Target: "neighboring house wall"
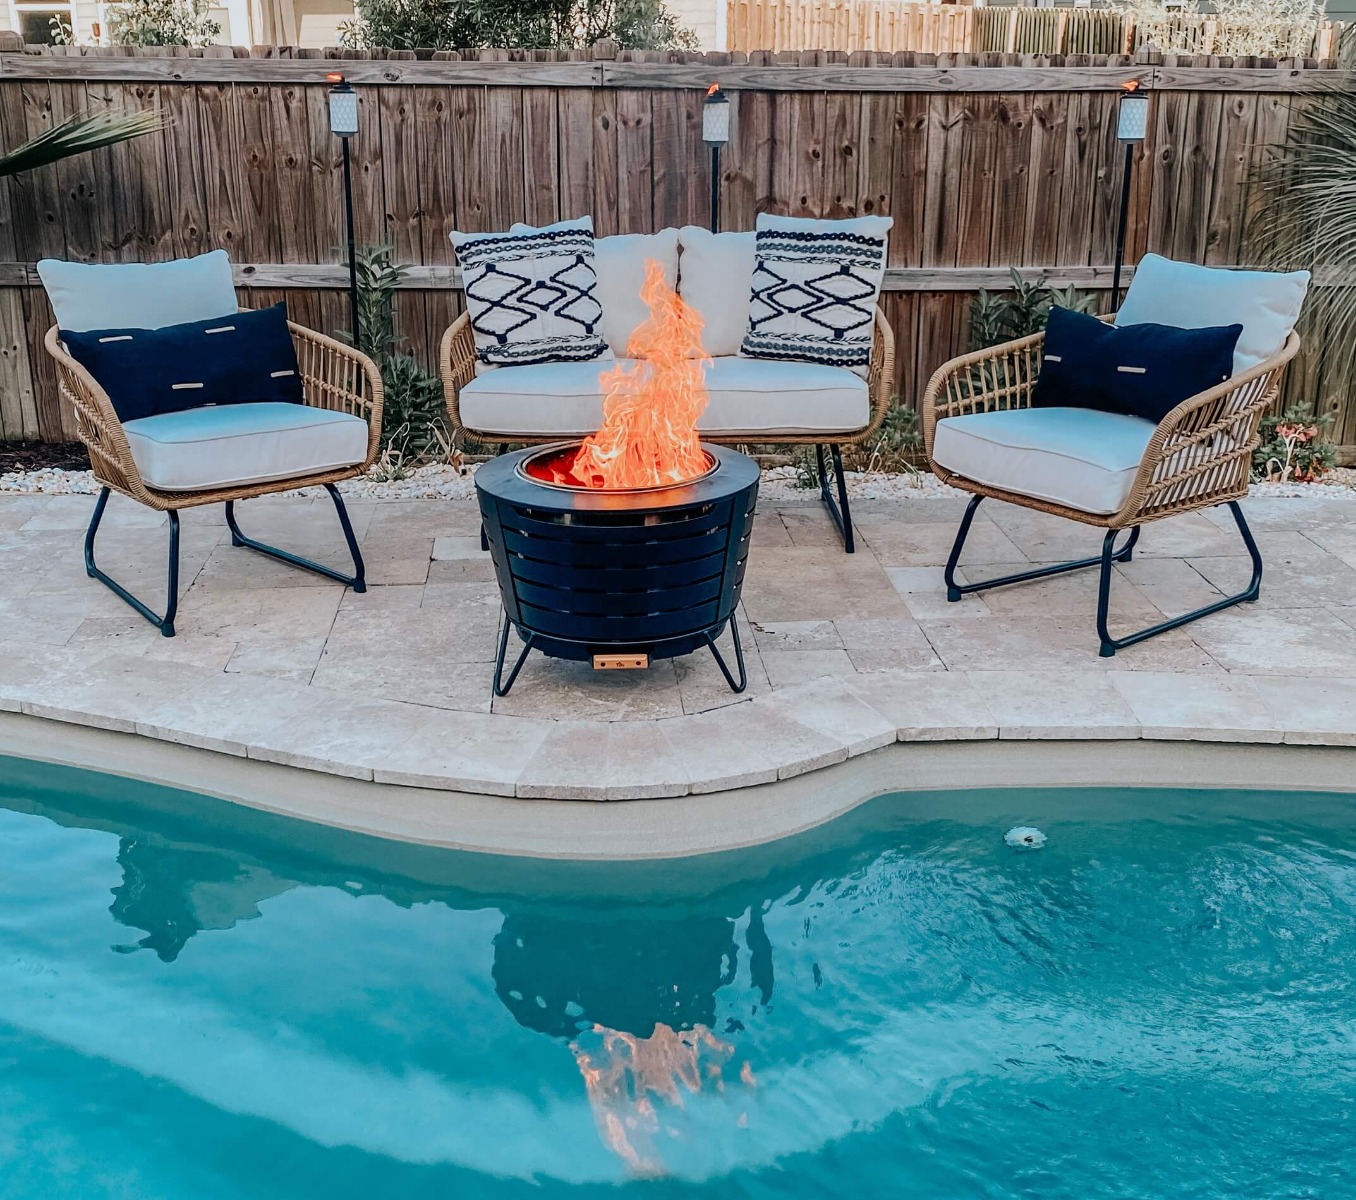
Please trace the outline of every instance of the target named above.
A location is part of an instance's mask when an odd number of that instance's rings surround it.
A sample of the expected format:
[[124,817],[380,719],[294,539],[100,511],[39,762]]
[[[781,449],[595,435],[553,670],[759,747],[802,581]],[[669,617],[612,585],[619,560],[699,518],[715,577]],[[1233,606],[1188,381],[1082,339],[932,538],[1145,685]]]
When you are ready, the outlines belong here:
[[726,43],[725,25],[726,21],[726,0],[666,0],[666,7],[678,21],[696,35],[701,50],[724,50]]

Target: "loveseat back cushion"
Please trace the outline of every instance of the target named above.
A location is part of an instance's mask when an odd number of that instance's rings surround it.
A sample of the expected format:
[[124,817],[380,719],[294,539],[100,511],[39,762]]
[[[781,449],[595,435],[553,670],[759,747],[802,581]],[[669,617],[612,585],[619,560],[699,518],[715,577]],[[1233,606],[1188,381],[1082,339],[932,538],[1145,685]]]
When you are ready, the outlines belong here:
[[[719,437],[740,432],[763,437],[775,435],[846,435],[863,428],[870,422],[871,406],[866,382],[846,369],[798,363],[753,360],[731,356],[714,359],[704,370],[709,402],[697,425],[704,434]],[[460,416],[466,429],[490,435],[573,436],[595,432],[601,425],[606,372],[631,360],[608,363],[559,364],[505,368],[479,375],[459,392]]]
[[737,355],[748,325],[756,234],[751,231],[713,234],[710,230],[696,226],[684,226],[678,232],[680,251],[678,288],[680,297],[702,319],[701,345],[705,353],[712,358]]
[[1186,329],[1147,323],[1115,327],[1089,315],[1054,306],[1049,312],[1040,374],[1032,391],[1031,407],[1079,407],[1134,416],[1158,423],[1178,404],[1227,380],[1232,372],[1233,356],[1242,325]]
[[1280,351],[1298,320],[1310,280],[1309,271],[1282,273],[1202,267],[1147,254],[1140,262],[1115,320],[1116,326],[1153,323],[1186,328],[1216,327],[1240,324],[1243,328],[1233,355],[1234,375],[1260,364]]
[[123,426],[133,458],[146,485],[161,491],[200,491],[297,478],[359,465],[366,460],[369,436],[367,421],[353,415],[310,406],[279,403],[251,403],[162,414],[128,422]]
[[295,348],[288,326],[285,303],[267,309],[234,312],[227,316],[152,329],[122,328],[78,332],[62,328],[59,333],[72,357],[85,367],[107,394],[121,422],[206,406],[267,402],[301,404],[303,391]]
[[944,469],[981,484],[1095,515],[1117,513],[1130,494],[1146,449],[1156,427],[1154,423],[1137,417],[1082,408],[1023,408],[969,414],[941,419],[935,427],[932,460]]
[[505,233],[473,234],[454,232],[450,235],[461,267],[464,291],[479,361],[500,366],[590,360],[612,355],[603,336],[603,311],[599,296],[592,219],[586,217],[539,228],[522,226]]
[[150,329],[232,315],[238,307],[229,258],[223,249],[195,257],[154,264],[84,264],[45,258],[36,265],[60,329],[76,332],[114,328]]
[[834,222],[763,214],[758,215],[748,327],[739,352],[750,357],[808,362],[848,368],[865,375],[869,366],[873,341],[875,308],[884,275],[891,218],[872,216]]
[[679,263],[678,230],[670,228],[651,234],[616,235],[597,239],[595,244],[598,293],[603,312],[603,338],[617,357],[626,356],[632,334],[651,314],[640,297],[649,261],[659,262],[669,288],[677,288]]

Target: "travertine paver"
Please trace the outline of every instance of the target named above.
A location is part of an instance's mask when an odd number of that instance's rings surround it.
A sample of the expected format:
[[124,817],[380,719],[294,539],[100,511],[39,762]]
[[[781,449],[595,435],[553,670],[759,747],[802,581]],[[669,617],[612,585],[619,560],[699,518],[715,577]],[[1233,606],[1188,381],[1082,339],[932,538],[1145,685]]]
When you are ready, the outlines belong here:
[[[88,496],[0,496],[0,707],[354,778],[502,795],[612,799],[670,796],[750,785],[811,771],[891,742],[1009,738],[1148,738],[1356,745],[1356,498],[1318,488],[1304,498],[1245,502],[1268,563],[1261,602],[1218,615],[1101,660],[1093,627],[1097,575],[1092,571],[946,602],[940,569],[965,500],[950,495],[856,502],[859,553],[847,558],[817,501],[765,502],[758,517],[740,617],[750,685],[745,696],[732,696],[707,653],[656,664],[649,672],[594,674],[587,666],[532,657],[510,697],[493,699],[489,682],[500,610],[490,561],[480,550],[473,502],[355,500],[349,507],[369,565],[370,590],[362,596],[231,545],[219,509],[186,514],[178,638],[166,640],[84,573],[80,541],[94,501]],[[1112,629],[1155,621],[1238,587],[1248,571],[1228,515],[1218,510],[1150,525],[1131,563],[1118,564]],[[1099,549],[1100,532],[988,501],[980,509],[961,573],[967,580]],[[163,602],[165,518],[115,496],[100,541],[101,564],[158,605]],[[343,562],[343,544],[327,500],[270,497],[239,506],[244,529],[299,551]]]

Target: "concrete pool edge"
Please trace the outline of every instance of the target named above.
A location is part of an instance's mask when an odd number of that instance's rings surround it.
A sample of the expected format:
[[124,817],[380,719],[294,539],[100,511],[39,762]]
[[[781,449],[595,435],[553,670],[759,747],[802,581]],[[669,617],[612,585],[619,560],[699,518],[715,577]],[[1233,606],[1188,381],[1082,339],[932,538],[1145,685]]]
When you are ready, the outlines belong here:
[[620,802],[510,798],[350,779],[137,736],[0,712],[0,755],[52,763],[189,791],[269,813],[388,840],[432,847],[520,857],[591,860],[640,860],[709,854],[778,842],[826,824],[885,792],[1004,787],[1161,787],[1356,793],[1356,748],[1149,739],[896,742],[807,774],[716,793]]

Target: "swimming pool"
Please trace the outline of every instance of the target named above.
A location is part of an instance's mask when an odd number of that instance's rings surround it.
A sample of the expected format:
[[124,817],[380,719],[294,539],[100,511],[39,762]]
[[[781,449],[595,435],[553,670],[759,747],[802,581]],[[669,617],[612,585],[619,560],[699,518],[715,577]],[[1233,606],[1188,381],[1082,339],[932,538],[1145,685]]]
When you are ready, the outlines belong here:
[[[882,796],[825,828],[773,846],[688,860],[606,865],[492,858],[386,844],[123,780],[0,758],[0,1197],[234,1200],[615,1195],[731,1197],[1356,1197],[1350,1162],[1356,1143],[1356,803],[1318,794],[1137,790],[938,792]],[[1041,850],[1014,850],[1002,837],[1015,824],[1037,825],[1049,838]]]

